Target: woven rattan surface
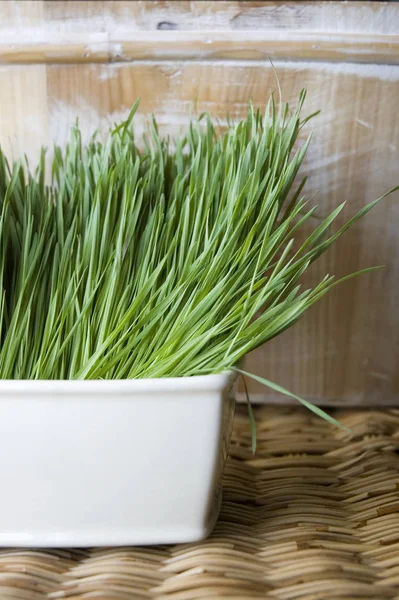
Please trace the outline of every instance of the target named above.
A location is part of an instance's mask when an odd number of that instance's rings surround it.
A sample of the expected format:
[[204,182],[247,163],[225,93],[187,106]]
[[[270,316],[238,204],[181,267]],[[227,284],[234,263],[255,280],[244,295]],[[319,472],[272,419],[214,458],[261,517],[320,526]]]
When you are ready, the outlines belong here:
[[0,550],[0,599],[39,600],[53,598],[119,600],[153,598],[168,600],[204,600],[214,598],[248,599],[253,598],[292,600],[376,599],[399,598],[399,410],[340,412],[340,420],[352,429],[350,433],[335,429],[301,409],[260,408],[256,412],[258,427],[258,449],[256,457],[251,455],[249,425],[242,408],[237,413],[230,458],[225,473],[224,502],[219,522],[213,535],[201,543],[166,548],[162,547],[51,551]]

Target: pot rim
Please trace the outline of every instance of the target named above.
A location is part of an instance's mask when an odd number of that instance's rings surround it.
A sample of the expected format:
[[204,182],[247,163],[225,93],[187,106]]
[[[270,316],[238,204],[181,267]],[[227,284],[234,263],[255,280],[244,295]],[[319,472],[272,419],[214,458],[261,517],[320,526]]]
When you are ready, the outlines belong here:
[[33,394],[37,395],[58,393],[63,394],[98,394],[111,393],[120,395],[164,393],[169,394],[179,392],[200,392],[219,391],[234,383],[238,373],[230,370],[222,373],[196,376],[132,379],[121,379],[117,380],[105,379],[65,380],[0,380],[0,402],[2,394]]

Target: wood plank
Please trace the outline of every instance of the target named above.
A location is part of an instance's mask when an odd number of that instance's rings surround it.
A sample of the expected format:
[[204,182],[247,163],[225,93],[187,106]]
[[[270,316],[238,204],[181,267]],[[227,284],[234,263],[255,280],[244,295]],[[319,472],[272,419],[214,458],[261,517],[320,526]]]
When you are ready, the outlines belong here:
[[28,32],[33,25],[38,26],[44,15],[48,26],[47,31],[53,31],[58,27],[62,27],[62,31],[76,33],[91,33],[101,29],[111,31],[113,26],[120,26],[124,21],[127,29],[138,30],[216,30],[220,31],[239,30],[257,31],[261,29],[274,31],[294,29],[303,31],[368,33],[397,34],[397,18],[399,7],[394,3],[358,0],[346,2],[330,0],[321,1],[307,0],[220,1],[186,0],[159,1],[101,0],[16,0],[12,1],[0,0],[1,17],[0,30],[6,31],[13,26],[27,27]]
[[233,32],[225,33],[201,31],[195,32],[177,32],[161,31],[156,33],[142,32],[134,32],[134,40],[122,38],[122,35],[115,34],[114,40],[105,34],[82,35],[70,37],[62,44],[55,42],[59,35],[47,36],[32,44],[25,42],[0,44],[0,63],[28,64],[47,63],[90,63],[125,62],[141,60],[216,60],[220,59],[239,60],[295,59],[340,61],[348,58],[352,61],[370,63],[399,64],[399,36],[377,35],[343,34],[337,35],[313,33],[290,35],[288,39],[281,39],[279,34],[266,34],[262,32],[253,32],[250,37],[246,32]]
[[0,68],[0,144],[3,150],[10,159],[17,159],[25,154],[32,165],[36,165],[41,146],[48,143],[49,137],[48,125],[46,69],[45,65],[32,65],[28,68],[19,66],[11,69]]
[[0,33],[0,64],[50,63],[101,63],[144,60],[247,60],[288,59],[292,60],[339,61],[391,64],[399,64],[399,37],[398,33],[399,7],[381,2],[359,2],[357,7],[336,2],[317,3],[301,2],[280,3],[274,2],[77,2],[11,2],[1,0],[0,5]]

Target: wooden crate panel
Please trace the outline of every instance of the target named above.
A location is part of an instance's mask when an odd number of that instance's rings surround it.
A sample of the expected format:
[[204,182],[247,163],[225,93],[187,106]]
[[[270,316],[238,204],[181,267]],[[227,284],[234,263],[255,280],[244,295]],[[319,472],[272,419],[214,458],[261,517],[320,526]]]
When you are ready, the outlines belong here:
[[[275,74],[264,56],[273,55],[284,99],[294,103],[302,87],[308,88],[306,111],[323,110],[313,123],[314,137],[303,170],[309,177],[306,193],[315,195],[321,216],[344,200],[349,201],[340,223],[366,203],[399,183],[399,123],[397,112],[399,94],[398,5],[376,2],[299,2],[293,3],[263,2],[0,2],[0,142],[10,156],[25,153],[34,164],[41,144],[64,143],[77,116],[86,139],[96,127],[105,132],[110,125],[126,116],[135,98],[142,97],[136,128],[142,131],[150,114],[155,112],[162,132],[175,134],[185,127],[191,114],[208,110],[224,124],[227,113],[236,120],[244,115],[249,100],[263,107],[271,91],[277,92]],[[349,282],[333,291],[307,314],[298,325],[250,356],[246,367],[320,403],[399,404],[398,349],[399,249],[399,194],[389,198],[351,231],[315,265],[307,280],[313,282],[328,272],[340,275],[374,264],[387,265],[383,270]],[[259,399],[277,400],[276,396],[251,383],[250,390]]]

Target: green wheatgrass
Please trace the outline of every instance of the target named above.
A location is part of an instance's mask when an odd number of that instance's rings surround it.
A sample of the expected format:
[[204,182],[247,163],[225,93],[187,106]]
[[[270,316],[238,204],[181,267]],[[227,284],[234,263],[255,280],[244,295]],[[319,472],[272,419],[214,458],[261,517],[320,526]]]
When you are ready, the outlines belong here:
[[[301,282],[304,271],[381,198],[364,207],[339,230],[330,234],[330,226],[343,208],[343,203],[320,222],[302,244],[295,244],[294,237],[316,210],[301,195],[304,181],[294,190],[294,182],[311,138],[295,151],[298,134],[309,118],[301,119],[300,114],[305,95],[302,91],[294,113],[270,100],[263,115],[250,105],[245,119],[219,135],[208,113],[190,123],[185,137],[171,141],[160,136],[154,120],[145,137],[136,146],[132,122],[138,101],[127,120],[114,130],[103,144],[95,135],[85,148],[77,125],[65,150],[55,147],[50,186],[46,184],[44,150],[37,170],[33,174],[21,160],[10,167],[0,150],[0,281],[0,329],[1,333],[0,372],[1,379],[116,379],[178,377],[219,373],[235,367],[244,355],[294,325],[304,312],[338,282],[327,274],[316,286],[304,288]],[[282,393],[290,393],[270,381],[252,376]],[[326,417],[324,412],[295,396],[317,414]]]

